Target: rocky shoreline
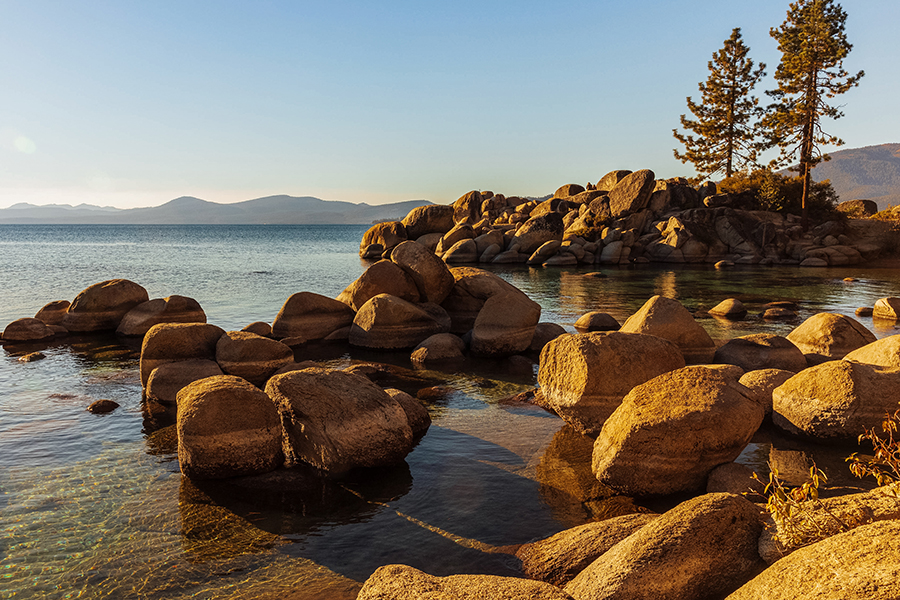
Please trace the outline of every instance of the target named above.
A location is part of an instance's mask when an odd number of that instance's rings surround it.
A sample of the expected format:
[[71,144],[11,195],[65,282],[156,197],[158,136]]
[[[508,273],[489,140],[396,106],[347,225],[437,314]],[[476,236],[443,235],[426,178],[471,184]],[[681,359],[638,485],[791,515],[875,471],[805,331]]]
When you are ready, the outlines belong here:
[[[783,525],[766,516],[749,469],[733,462],[765,421],[789,435],[829,444],[854,439],[897,408],[900,377],[900,334],[879,340],[853,317],[820,312],[784,336],[756,334],[717,344],[679,302],[656,295],[621,325],[599,314],[586,315],[577,334],[541,320],[540,305],[490,271],[453,264],[503,261],[537,264],[619,264],[654,260],[814,265],[846,264],[880,252],[825,223],[818,234],[798,232],[787,218],[782,223],[722,205],[728,201],[678,182],[651,183],[653,174],[617,174],[610,193],[564,185],[554,198],[535,205],[473,191],[452,205],[415,208],[402,222],[375,224],[362,239],[360,255],[379,259],[334,299],[303,291],[289,297],[274,320],[229,332],[209,323],[198,302],[180,295],[151,300],[142,286],[124,279],[99,282],[69,301],[52,301],[34,316],[7,324],[0,341],[10,346],[110,330],[141,342],[140,373],[146,414],[160,423],[176,422],[181,472],[192,480],[271,477],[303,465],[324,477],[401,462],[428,430],[430,400],[441,393],[424,379],[405,392],[391,385],[390,367],[373,363],[328,370],[310,359],[319,345],[409,353],[412,364],[449,366],[466,359],[490,359],[530,368],[538,357],[538,389],[512,402],[532,402],[560,417],[593,452],[591,470],[596,482],[623,496],[644,498],[689,496],[659,516],[634,509],[512,549],[528,579],[475,575],[435,577],[403,564],[380,567],[363,586],[358,598],[640,598],[810,598],[823,596],[893,598],[900,594],[900,503],[897,486],[850,490],[808,505],[821,515],[840,515],[841,527],[826,527],[816,543],[796,547],[785,543]],[[884,298],[872,309],[878,317],[897,321],[900,299]],[[729,298],[709,313],[741,319],[741,302]],[[699,200],[705,208],[684,208]]]

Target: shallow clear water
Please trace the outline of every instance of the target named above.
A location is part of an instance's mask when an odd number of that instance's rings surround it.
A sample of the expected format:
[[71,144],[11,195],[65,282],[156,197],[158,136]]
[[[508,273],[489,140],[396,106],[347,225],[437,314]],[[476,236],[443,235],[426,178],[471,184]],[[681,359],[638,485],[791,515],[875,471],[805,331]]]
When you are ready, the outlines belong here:
[[[500,363],[480,362],[459,373],[416,372],[413,376],[448,385],[455,391],[430,407],[434,425],[402,466],[326,482],[301,472],[287,492],[262,494],[252,481],[195,485],[179,475],[172,429],[157,430],[142,412],[137,343],[101,336],[39,346],[3,346],[0,359],[0,598],[354,598],[360,583],[379,565],[401,561],[438,575],[467,572],[519,575],[510,547],[595,518],[633,510],[633,502],[604,490],[589,473],[590,442],[541,410],[500,400],[534,385],[534,373],[509,371]],[[271,321],[288,296],[302,290],[335,296],[366,268],[355,253],[365,226],[0,226],[0,325],[35,312],[48,301],[73,298],[82,288],[105,279],[122,276],[144,285],[152,297],[179,293],[199,300],[211,322],[232,330],[257,320]],[[677,298],[690,308],[709,307],[728,297],[738,297],[750,308],[751,317],[738,323],[709,318],[699,321],[718,339],[759,331],[785,333],[797,324],[767,323],[755,318],[767,301],[799,300],[802,319],[820,310],[849,314],[883,296],[900,295],[900,273],[884,269],[743,268],[720,272],[708,267],[603,268],[606,278],[584,277],[596,268],[543,269],[517,266],[493,270],[541,303],[544,319],[568,326],[587,310],[604,310],[622,321],[655,293]],[[837,483],[843,481],[845,449],[811,447],[762,432],[739,460],[760,469],[771,458],[799,474],[813,457]],[[92,415],[84,409],[100,397],[114,400],[122,406],[109,415]],[[880,337],[895,333],[894,324],[859,319]],[[355,357],[408,365],[405,355],[359,354]],[[18,356],[40,348],[48,358],[20,364]],[[350,364],[342,350],[328,364]]]

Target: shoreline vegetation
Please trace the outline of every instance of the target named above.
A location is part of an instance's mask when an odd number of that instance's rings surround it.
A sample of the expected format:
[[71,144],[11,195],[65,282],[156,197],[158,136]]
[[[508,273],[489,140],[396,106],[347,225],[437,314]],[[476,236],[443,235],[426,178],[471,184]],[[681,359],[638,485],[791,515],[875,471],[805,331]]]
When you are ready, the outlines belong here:
[[[856,456],[858,473],[882,473],[881,487],[829,487],[813,464],[808,483],[789,487],[774,469],[767,485],[735,460],[764,423],[786,434],[840,449],[863,434],[870,441],[897,406],[900,381],[900,334],[879,339],[851,316],[819,312],[785,335],[753,334],[727,341],[714,341],[679,301],[655,295],[621,325],[608,315],[588,312],[570,334],[558,323],[541,322],[541,308],[521,290],[475,264],[524,263],[533,266],[699,262],[725,268],[742,264],[814,267],[860,264],[898,267],[896,235],[889,224],[827,212],[807,233],[796,216],[742,208],[749,196],[717,192],[709,183],[697,189],[683,180],[656,181],[647,171],[610,173],[595,185],[568,184],[542,203],[474,190],[452,204],[414,207],[403,220],[373,224],[360,241],[360,256],[372,262],[336,299],[305,291],[290,296],[272,323],[256,322],[230,332],[207,322],[200,304],[177,294],[152,300],[138,283],[120,279],[93,284],[71,301],[52,301],[34,316],[7,324],[0,341],[24,363],[41,359],[40,352],[18,352],[31,344],[110,331],[139,342],[143,413],[160,428],[175,425],[180,472],[193,483],[233,481],[260,494],[401,463],[428,432],[441,385],[385,363],[356,363],[345,369],[326,368],[309,357],[313,348],[328,345],[348,351],[408,353],[413,365],[453,367],[467,360],[495,360],[522,371],[537,362],[537,388],[505,401],[539,406],[564,421],[592,450],[591,475],[622,503],[588,523],[518,547],[479,546],[520,560],[523,578],[467,574],[437,577],[404,565],[383,565],[362,586],[358,598],[460,597],[625,598],[653,596],[677,598],[897,597],[900,568],[900,500],[890,454]],[[900,299],[886,296],[869,308],[876,318],[897,322]],[[708,315],[739,320],[747,314],[738,298],[724,299]],[[657,515],[635,506],[632,498],[678,498],[673,507]],[[774,302],[768,319],[796,315],[790,303]],[[117,409],[114,402],[90,406],[96,414]]]

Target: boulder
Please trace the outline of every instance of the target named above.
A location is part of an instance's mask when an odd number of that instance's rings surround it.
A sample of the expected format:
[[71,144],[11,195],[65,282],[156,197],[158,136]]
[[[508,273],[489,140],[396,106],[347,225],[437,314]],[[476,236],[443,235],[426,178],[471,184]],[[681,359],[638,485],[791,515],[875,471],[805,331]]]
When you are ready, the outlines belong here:
[[454,267],[449,270],[454,278],[454,284],[448,296],[441,304],[450,316],[452,323],[450,332],[459,335],[464,334],[473,328],[478,315],[488,298],[499,293],[516,293],[524,295],[521,291],[498,276],[485,270],[472,267]]
[[615,170],[608,173],[601,178],[595,186],[597,190],[606,191],[612,190],[621,180],[633,172],[629,170]]
[[890,297],[878,299],[876,302],[873,309],[873,317],[876,318],[896,321],[896,320],[900,319],[900,298]]
[[394,249],[391,255],[391,260],[407,273],[414,282],[422,300],[439,304],[446,298],[454,284],[454,279],[446,264],[425,247],[415,242],[403,242]]
[[744,336],[730,340],[716,350],[712,362],[716,363],[737,365],[746,371],[751,371],[763,369],[780,369],[795,372],[799,372],[807,367],[806,358],[799,348],[786,338],[773,334],[760,333]]
[[515,554],[522,562],[522,570],[529,578],[549,583],[556,586],[563,587],[588,566],[618,543],[659,516],[654,514],[634,513],[611,518],[602,521],[589,523],[563,531],[546,539],[523,545]]
[[473,224],[479,221],[481,217],[481,208],[484,198],[479,191],[472,191],[458,198],[452,205],[453,211],[453,220],[455,224],[464,223]]
[[385,565],[377,569],[364,584],[358,596],[357,600],[502,600],[524,600],[528,599],[553,600],[573,600],[570,596],[558,588],[547,583],[518,578],[489,575],[452,575],[445,577],[432,576],[412,567],[404,565]]
[[864,326],[854,319],[835,313],[819,313],[807,319],[790,333],[787,338],[805,354],[808,364],[819,364],[825,361],[843,358],[849,352],[875,341],[875,336]]
[[878,206],[875,201],[866,199],[855,199],[841,202],[835,206],[835,209],[846,214],[849,218],[863,218],[871,216],[878,212]]
[[401,222],[405,229],[409,240],[415,240],[424,235],[435,233],[444,234],[454,226],[453,217],[454,211],[453,206],[435,204],[413,208]]
[[206,323],[206,315],[198,302],[192,298],[176,295],[172,295],[165,298],[153,299],[138,305],[125,314],[116,330],[117,334],[127,336],[144,336],[153,325],[161,323]]
[[708,311],[710,315],[736,319],[741,318],[747,314],[747,311],[742,302],[735,298],[731,298],[724,300]]
[[410,358],[413,363],[423,363],[435,361],[462,360],[464,356],[466,345],[461,338],[453,334],[447,333],[440,333],[431,336],[422,341],[413,351]]
[[762,566],[756,547],[758,537],[762,528],[759,517],[760,509],[740,495],[718,493],[703,495],[684,502],[655,519],[612,548],[586,568],[563,589],[579,600],[610,598],[625,600],[652,598],[662,600],[720,598],[737,588],[759,572]]
[[53,329],[43,321],[36,318],[20,318],[8,324],[0,336],[0,338],[7,342],[12,342],[37,341],[51,338],[56,335]]
[[399,266],[389,260],[381,260],[372,265],[355,281],[351,284],[337,296],[337,300],[342,302],[357,312],[371,298],[380,294],[388,294],[410,302],[418,302],[420,298],[419,292],[413,279]]
[[255,321],[242,328],[240,331],[252,333],[265,337],[272,337],[272,328],[268,323],[261,321]]
[[605,331],[618,331],[621,325],[610,314],[599,311],[591,311],[581,316],[575,323],[574,326],[577,330],[586,332]]
[[492,295],[485,302],[474,323],[470,350],[476,356],[502,357],[526,351],[529,347],[534,336],[535,329],[540,317],[541,307],[519,291]]
[[558,252],[562,244],[561,240],[552,240],[547,242],[546,242],[536,249],[528,259],[526,264],[533,265],[539,265],[543,263]]
[[757,494],[762,497],[766,487],[759,481],[753,478],[754,470],[743,464],[732,462],[718,466],[711,471],[706,483],[706,493],[715,493],[724,492],[734,494]]
[[477,235],[472,225],[465,223],[459,223],[444,235],[438,243],[435,249],[435,253],[440,256],[447,252],[448,250],[461,241],[474,239]]
[[335,331],[348,326],[352,323],[354,315],[353,309],[343,302],[321,295],[309,292],[299,292],[290,296],[280,310],[272,324],[272,335],[278,338],[298,337],[307,340],[314,340],[323,339]]
[[634,314],[627,319],[619,330],[624,333],[637,333],[657,336],[671,341],[676,344],[683,355],[687,364],[699,364],[711,362],[715,353],[715,344],[706,331],[695,321],[693,317],[678,301],[657,295],[651,298]]
[[897,410],[897,391],[900,387],[900,370],[875,367],[865,364],[841,360],[829,361],[801,371],[773,391],[773,422],[777,427],[794,434],[804,434],[813,438],[830,440],[837,439],[854,440],[866,429],[879,428],[886,414]]
[[105,399],[101,399],[92,403],[88,406],[87,411],[93,414],[106,414],[111,412],[120,407],[120,405],[113,400]]
[[366,249],[373,245],[380,245],[382,248],[382,252],[387,252],[400,243],[408,239],[407,233],[403,224],[399,221],[386,222],[376,223],[365,232],[360,243],[360,257],[365,253]]
[[431,423],[431,418],[425,406],[420,400],[401,390],[394,388],[384,388],[385,393],[400,404],[406,414],[414,438],[419,439],[426,433]]
[[567,198],[571,196],[575,196],[581,193],[585,192],[585,187],[579,184],[565,184],[559,188],[554,192],[553,197],[558,198]]
[[278,341],[247,332],[230,331],[226,333],[219,338],[216,345],[216,361],[225,374],[241,377],[253,384],[262,387],[268,379],[283,366],[293,361],[293,352],[290,347]]
[[623,494],[637,496],[658,496],[701,489],[705,486],[709,474],[716,466],[734,461],[741,453],[764,419],[764,408],[738,380],[743,373],[740,368],[732,366],[689,366],[659,376],[632,389],[602,427],[593,447],[592,468],[599,481]]
[[867,364],[874,366],[890,368],[900,368],[900,335],[894,335],[877,340],[850,352],[844,356],[844,360]]
[[646,207],[653,192],[656,184],[654,172],[644,169],[625,176],[609,191],[609,205],[613,217],[617,218],[627,214],[638,212]]
[[198,380],[183,388],[177,395],[178,412],[177,425],[179,463],[183,474],[195,479],[215,479],[263,473],[276,469],[283,464],[281,424],[275,406],[265,393],[245,380],[234,376],[223,375]]
[[773,394],[775,389],[783,384],[796,374],[791,371],[774,368],[765,368],[767,369],[751,370],[746,372],[738,381],[753,393],[753,397],[764,408],[766,416],[772,415],[773,407]]
[[519,246],[519,252],[530,255],[547,241],[562,241],[565,230],[562,214],[555,212],[551,212],[546,214],[530,218],[517,230],[510,244],[510,250],[514,246]]
[[140,359],[140,373],[142,385],[146,387],[152,371],[162,364],[186,360],[197,359],[215,360],[217,342],[225,332],[221,328],[211,324],[159,324],[152,327],[143,338]]
[[[597,435],[606,420],[618,407],[623,399],[634,387],[669,371],[684,367],[684,358],[676,346],[667,340],[654,336],[616,332],[602,333],[591,333],[562,335],[546,344],[540,355],[538,381],[547,404],[562,418],[580,432],[590,435]],[[641,360],[640,357],[652,357],[652,360]]]
[[439,323],[434,317],[421,308],[398,297],[387,294],[380,294],[372,298],[361,307],[355,317],[350,331],[349,340],[352,345],[377,349],[396,349],[413,348],[431,335],[446,332],[446,328]]
[[839,534],[798,550],[770,566],[730,595],[725,600],[818,600],[824,598],[839,598],[849,600],[893,600],[900,597],[900,520],[876,522]]
[[457,242],[442,254],[443,261],[448,264],[457,264],[478,263],[480,256],[477,250],[477,245],[473,239],[464,239]]
[[566,333],[566,330],[561,326],[555,323],[539,322],[535,327],[534,335],[529,346],[529,351],[535,352],[539,353],[548,342]]
[[165,405],[176,405],[178,392],[195,381],[209,377],[220,376],[224,374],[218,364],[212,360],[200,359],[188,360],[161,364],[152,371],[147,382],[146,394],[148,398]]
[[266,386],[266,392],[277,408],[284,430],[284,451],[287,465],[306,463],[332,474],[344,472],[356,467],[376,467],[400,463],[413,448],[414,438],[407,414],[401,404],[365,377],[344,371],[318,368],[310,368],[273,376]]
[[71,332],[90,332],[116,329],[124,316],[133,308],[149,300],[148,292],[141,286],[131,281],[123,279],[115,279],[101,282],[90,286],[78,294],[68,309],[62,320],[61,325]]
[[48,303],[40,309],[34,318],[38,319],[49,325],[60,325],[71,303],[66,300],[59,300]]

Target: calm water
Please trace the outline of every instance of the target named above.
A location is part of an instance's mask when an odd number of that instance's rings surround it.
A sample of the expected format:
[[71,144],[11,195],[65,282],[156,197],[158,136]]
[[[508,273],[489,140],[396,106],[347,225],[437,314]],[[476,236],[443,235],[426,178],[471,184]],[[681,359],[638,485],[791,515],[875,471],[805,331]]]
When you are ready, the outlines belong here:
[[[534,384],[533,373],[507,371],[502,363],[475,364],[468,373],[415,372],[407,375],[450,386],[455,391],[431,407],[433,427],[401,467],[325,482],[303,473],[287,492],[262,494],[256,484],[225,483],[197,486],[179,476],[172,428],[159,430],[142,415],[137,345],[112,337],[93,337],[47,346],[4,346],[0,355],[0,598],[353,598],[361,582],[379,565],[400,561],[438,575],[471,572],[518,575],[518,565],[507,548],[595,518],[632,510],[632,500],[614,497],[590,476],[590,443],[542,411],[500,401]],[[288,296],[302,290],[334,296],[366,268],[355,255],[365,226],[0,226],[0,325],[35,312],[48,301],[73,298],[81,289],[102,280],[123,276],[144,285],[153,298],[177,293],[198,299],[212,323],[234,330],[259,319],[270,323]],[[604,268],[605,279],[583,277],[593,269],[508,267],[493,270],[543,305],[543,320],[570,326],[584,311],[601,309],[622,321],[655,293],[677,298],[690,308],[711,307],[726,297],[739,297],[752,311],[745,321],[701,320],[713,337],[724,338],[760,331],[784,334],[797,324],[766,323],[754,317],[769,300],[800,300],[802,318],[823,310],[848,314],[885,296],[900,295],[900,274],[893,270],[752,268],[718,271],[705,267]],[[811,448],[764,434],[740,459],[761,469],[768,458],[800,471],[811,454],[841,482],[843,449]],[[116,400],[122,408],[105,417],[88,414],[84,407],[101,397]],[[896,333],[893,325],[859,319],[880,337]],[[17,363],[19,354],[41,348],[48,358],[34,363]],[[327,364],[344,367],[352,357],[338,353]],[[405,354],[385,357],[389,362],[404,364]]]

